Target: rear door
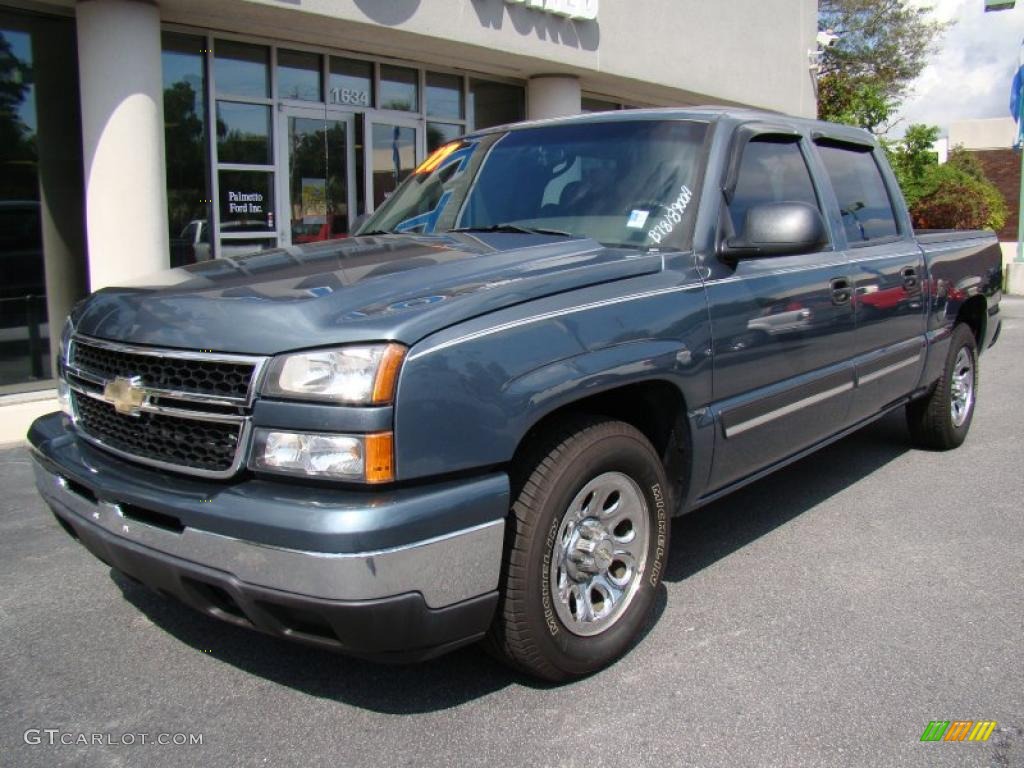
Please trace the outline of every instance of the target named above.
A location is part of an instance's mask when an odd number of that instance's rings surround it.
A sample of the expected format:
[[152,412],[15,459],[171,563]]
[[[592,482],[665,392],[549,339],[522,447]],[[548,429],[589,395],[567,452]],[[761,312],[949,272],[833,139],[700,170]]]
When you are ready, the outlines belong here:
[[924,363],[926,304],[923,290],[927,287],[923,252],[913,237],[901,198],[892,194],[893,183],[877,147],[818,136],[815,142],[817,155],[834,192],[843,224],[843,234],[852,272],[856,329],[851,349],[855,359],[857,386],[851,405],[851,418],[855,421],[868,417],[911,392],[917,386]]
[[[849,358],[854,326],[850,269],[843,252],[830,243],[818,252],[736,260],[708,259],[711,272],[706,284],[714,343],[714,413],[718,428],[709,487],[711,492],[775,463],[845,428],[853,384],[853,373]],[[730,175],[721,212],[723,227],[741,236],[747,210],[760,203],[802,202],[824,209],[808,168],[811,149],[806,139],[797,133],[757,133],[731,150]]]

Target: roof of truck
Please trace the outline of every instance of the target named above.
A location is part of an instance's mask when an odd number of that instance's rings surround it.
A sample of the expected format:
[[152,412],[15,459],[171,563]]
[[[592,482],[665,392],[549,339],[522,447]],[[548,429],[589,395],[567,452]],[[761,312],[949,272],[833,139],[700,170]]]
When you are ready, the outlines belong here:
[[688,119],[715,122],[725,119],[741,122],[759,121],[792,125],[807,132],[819,132],[835,138],[846,138],[859,143],[869,142],[874,143],[875,139],[868,131],[852,126],[793,116],[774,111],[732,106],[707,105],[694,107],[629,109],[591,113],[523,122],[474,131],[471,135],[480,135],[495,132],[553,125],[580,124],[615,121],[665,119]]

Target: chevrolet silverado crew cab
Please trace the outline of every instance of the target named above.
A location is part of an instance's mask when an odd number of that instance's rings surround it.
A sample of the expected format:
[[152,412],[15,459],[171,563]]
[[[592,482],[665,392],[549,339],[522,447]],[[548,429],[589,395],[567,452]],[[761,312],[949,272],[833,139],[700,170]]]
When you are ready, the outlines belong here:
[[481,639],[518,669],[555,682],[591,673],[626,652],[644,625],[667,567],[671,517],[702,506],[892,411],[905,408],[911,438],[926,449],[952,449],[965,440],[977,400],[979,354],[998,337],[1001,265],[996,238],[987,232],[914,233],[898,187],[875,140],[861,130],[761,112],[707,109],[620,112],[508,126],[474,133],[435,150],[351,238],[197,263],[130,287],[101,289],[75,307],[61,338],[59,391],[64,411],[38,419],[29,432],[39,490],[63,528],[104,563],[211,616],[280,636],[373,659],[420,660]]

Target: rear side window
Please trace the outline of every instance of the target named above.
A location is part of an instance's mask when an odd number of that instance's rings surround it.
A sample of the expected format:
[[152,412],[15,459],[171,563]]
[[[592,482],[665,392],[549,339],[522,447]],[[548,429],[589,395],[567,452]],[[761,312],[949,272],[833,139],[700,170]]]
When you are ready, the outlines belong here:
[[898,227],[892,204],[876,161],[870,149],[857,150],[853,148],[820,144],[818,150],[837,197],[848,241],[852,246],[898,235]]

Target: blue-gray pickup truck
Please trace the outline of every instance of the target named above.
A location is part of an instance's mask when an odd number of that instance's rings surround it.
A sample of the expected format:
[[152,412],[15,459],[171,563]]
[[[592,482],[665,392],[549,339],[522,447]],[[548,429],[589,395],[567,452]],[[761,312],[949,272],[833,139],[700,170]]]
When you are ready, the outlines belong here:
[[977,397],[979,355],[1000,335],[1001,259],[994,235],[983,232],[914,232],[897,184],[876,141],[857,129],[760,112],[711,108],[620,112],[501,127],[472,134],[435,150],[350,239],[218,259],[162,273],[142,285],[100,290],[75,307],[61,338],[59,388],[63,411],[36,420],[29,433],[39,490],[64,530],[110,567],[220,620],[378,661],[424,659],[480,639],[515,668],[556,682],[592,673],[626,652],[647,620],[669,557],[670,517],[696,509],[892,411],[905,408],[912,441],[930,450],[955,449],[966,437]]

